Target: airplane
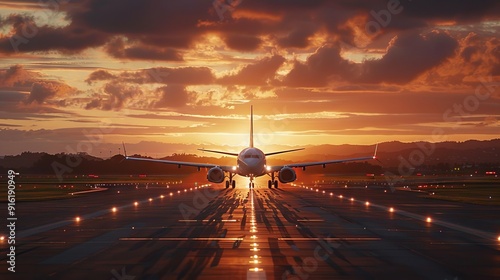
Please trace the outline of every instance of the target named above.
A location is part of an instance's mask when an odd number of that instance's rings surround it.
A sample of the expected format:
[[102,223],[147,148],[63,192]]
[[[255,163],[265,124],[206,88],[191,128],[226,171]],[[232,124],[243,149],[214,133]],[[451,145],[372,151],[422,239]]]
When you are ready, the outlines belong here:
[[294,168],[301,168],[305,171],[307,167],[314,166],[323,166],[324,169],[327,164],[350,162],[376,159],[378,144],[375,147],[375,151],[373,156],[355,158],[331,160],[301,163],[296,163],[285,165],[273,166],[267,165],[265,157],[286,153],[305,150],[302,148],[266,153],[254,146],[253,125],[253,106],[251,106],[250,123],[250,137],[249,146],[238,153],[233,153],[213,150],[199,149],[201,151],[233,156],[237,158],[236,165],[232,166],[223,166],[216,164],[207,164],[191,162],[174,161],[146,158],[130,157],[126,155],[125,145],[123,145],[126,160],[133,160],[153,162],[176,165],[180,168],[182,166],[196,167],[199,171],[202,167],[209,169],[207,173],[207,181],[218,184],[223,183],[226,179],[225,186],[226,189],[230,187],[235,188],[237,183],[232,179],[237,175],[250,178],[249,188],[255,188],[254,179],[265,175],[272,177],[268,181],[268,188],[279,188],[278,179],[282,184],[290,183],[296,180],[297,178]]

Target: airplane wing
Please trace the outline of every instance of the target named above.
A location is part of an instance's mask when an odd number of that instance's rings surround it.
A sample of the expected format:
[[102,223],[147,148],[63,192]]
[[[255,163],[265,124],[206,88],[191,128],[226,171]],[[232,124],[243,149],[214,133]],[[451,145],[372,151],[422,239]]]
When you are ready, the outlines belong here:
[[210,168],[215,167],[218,165],[210,164],[206,164],[190,162],[174,161],[155,159],[146,158],[128,157],[128,156],[124,158],[127,160],[132,160],[145,161],[161,163],[168,164],[183,166],[187,166],[205,168]]
[[[376,159],[377,149],[378,149],[378,145],[377,143],[373,156],[362,157],[356,158],[341,159],[333,160],[321,161],[315,162],[297,163],[286,165],[287,166],[286,167],[297,168],[304,168],[312,166],[326,166],[327,164],[331,164],[348,162],[359,161]],[[281,168],[285,167],[285,166],[271,166],[267,169],[271,172],[275,172],[281,170]]]
[[209,168],[218,167],[222,169],[224,171],[230,172],[234,172],[233,166],[222,166],[214,164],[207,164],[191,162],[174,161],[166,160],[155,159],[145,158],[131,157],[127,156],[125,145],[123,142],[123,148],[125,155],[125,159],[128,160],[132,160],[143,161],[161,163],[174,165],[178,165],[178,167],[184,166],[197,167],[198,169],[203,168]]
[[209,168],[218,167],[227,172],[234,172],[233,166],[222,166],[214,164],[207,164],[191,162],[174,161],[155,159],[144,158],[130,157],[126,156],[125,159],[128,160],[133,160],[144,161],[160,163],[175,165],[178,165],[179,167],[183,166],[187,166],[201,168]]
[[197,149],[204,152],[209,152],[214,153],[227,155],[232,156],[238,156],[238,153],[234,153],[219,151],[214,150],[202,149]]
[[297,148],[299,149],[294,149],[281,151],[269,153],[264,154],[267,156],[270,156],[279,154],[293,152],[297,151],[304,150],[304,148]]
[[314,162],[301,163],[286,165],[289,167],[298,168],[302,168],[304,167],[324,165],[338,163],[350,162],[355,161],[359,161],[375,159],[374,155],[369,157],[352,158],[346,159],[333,160]]

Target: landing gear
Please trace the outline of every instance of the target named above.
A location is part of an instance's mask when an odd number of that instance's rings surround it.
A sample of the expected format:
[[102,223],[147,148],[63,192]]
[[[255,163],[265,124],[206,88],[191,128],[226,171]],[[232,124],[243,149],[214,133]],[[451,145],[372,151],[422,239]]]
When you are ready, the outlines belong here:
[[272,188],[274,185],[274,188],[278,188],[278,181],[276,180],[269,180],[268,183],[268,188]]
[[229,173],[228,179],[225,183],[225,187],[227,190],[230,186],[231,187],[234,189],[236,187],[236,183],[233,179],[233,178],[235,174]]
[[274,185],[274,188],[278,188],[278,180],[276,180],[275,172],[268,174],[271,178],[272,179],[268,181],[268,188],[272,188]]
[[230,186],[231,187],[234,189],[236,186],[236,182],[233,180],[229,181],[231,180],[227,180],[225,183],[225,187],[227,190]]

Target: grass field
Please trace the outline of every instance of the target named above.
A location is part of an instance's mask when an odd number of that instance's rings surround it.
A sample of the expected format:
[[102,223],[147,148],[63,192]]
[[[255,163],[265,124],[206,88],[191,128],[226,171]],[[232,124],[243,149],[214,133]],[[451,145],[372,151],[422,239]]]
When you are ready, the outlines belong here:
[[[159,182],[179,182],[186,178],[186,176],[152,176],[148,177],[112,176],[101,176],[97,178],[92,178],[80,176],[65,177],[62,181],[53,176],[21,176],[15,178],[15,196],[16,202],[41,201],[45,200],[68,199],[75,197],[71,193],[90,190],[94,187],[102,184],[125,183],[130,183],[143,184]],[[0,202],[7,202],[8,196],[7,184],[8,180],[5,176],[0,179],[5,181],[0,191]]]
[[[412,190],[418,190],[422,192],[424,197],[431,199],[436,199],[483,205],[496,205],[500,206],[500,178],[492,176],[423,176],[400,177],[394,187],[407,187]],[[377,176],[374,178],[368,178],[364,176],[325,176],[324,181],[343,181],[357,184],[376,185],[389,187],[387,179],[382,176]]]

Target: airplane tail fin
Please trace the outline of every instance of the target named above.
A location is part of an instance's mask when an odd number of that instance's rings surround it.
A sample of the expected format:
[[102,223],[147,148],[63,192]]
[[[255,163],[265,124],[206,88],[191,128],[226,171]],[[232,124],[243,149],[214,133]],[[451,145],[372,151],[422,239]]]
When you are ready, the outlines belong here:
[[249,145],[252,149],[254,147],[253,134],[253,105],[251,105],[251,116],[250,133],[250,141]]

